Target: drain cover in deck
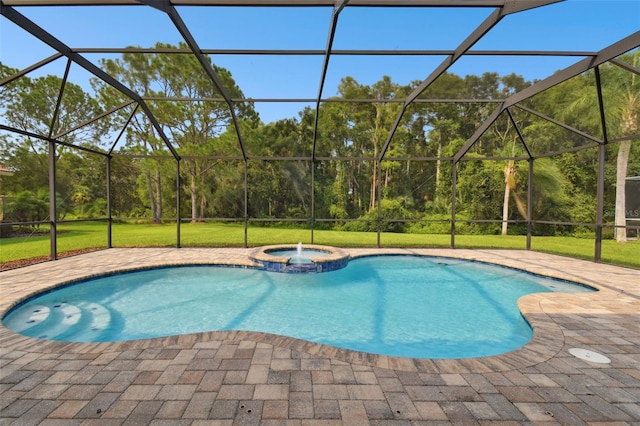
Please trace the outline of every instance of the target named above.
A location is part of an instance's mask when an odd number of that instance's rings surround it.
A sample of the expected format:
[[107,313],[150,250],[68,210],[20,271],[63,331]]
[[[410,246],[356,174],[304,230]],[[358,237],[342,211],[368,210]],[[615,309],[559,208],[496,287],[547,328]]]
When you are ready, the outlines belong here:
[[571,348],[568,352],[576,357],[588,361],[598,363],[602,363],[607,364],[611,362],[609,358],[601,354],[586,349],[576,348]]

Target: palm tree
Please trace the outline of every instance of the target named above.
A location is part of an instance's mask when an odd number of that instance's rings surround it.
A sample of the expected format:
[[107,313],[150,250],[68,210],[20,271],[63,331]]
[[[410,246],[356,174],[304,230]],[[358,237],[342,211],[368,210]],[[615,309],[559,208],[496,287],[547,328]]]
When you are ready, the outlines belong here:
[[[628,72],[616,66],[610,64],[601,66],[602,82],[602,90],[605,106],[605,120],[607,124],[608,138],[612,139],[637,134],[639,127],[638,123],[640,106],[640,88],[635,72]],[[616,174],[615,223],[615,234],[617,242],[626,242],[625,185],[632,140],[628,139],[619,142],[616,163]],[[585,87],[564,110],[565,114],[578,114],[591,121],[597,120],[598,104],[596,93],[591,87]],[[625,62],[633,64],[633,68],[637,68],[640,55],[640,49],[632,53],[624,55],[620,58]]]
[[503,207],[502,235],[507,235],[508,226],[509,204],[509,199],[512,193],[518,210],[518,211],[524,220],[528,220],[528,216],[526,207],[523,201],[517,193],[517,186],[516,179],[518,171],[513,160],[509,160],[508,163],[503,170],[505,177],[505,189]]
[[[617,242],[627,242],[626,221],[626,202],[625,187],[628,164],[631,147],[631,140],[624,140],[619,143],[616,165],[616,191],[615,214],[615,233]],[[630,135],[638,133],[638,110],[640,106],[640,101],[639,97],[640,89],[637,85],[635,73],[631,73],[630,83],[626,84],[623,83],[625,92],[618,112],[621,118],[620,123],[620,130],[622,135]],[[637,51],[633,58],[633,65],[636,69],[639,56]]]

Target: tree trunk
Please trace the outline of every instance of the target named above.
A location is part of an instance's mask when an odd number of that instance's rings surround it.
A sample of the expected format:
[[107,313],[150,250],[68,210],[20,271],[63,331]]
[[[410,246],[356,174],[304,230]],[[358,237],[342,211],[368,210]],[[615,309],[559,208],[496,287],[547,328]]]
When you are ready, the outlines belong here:
[[508,222],[507,222],[509,214],[509,205],[510,191],[510,187],[506,180],[505,178],[505,186],[503,206],[502,223],[502,230],[501,235],[507,235],[508,229]]
[[370,194],[370,203],[369,207],[371,210],[375,208],[376,202],[376,192],[377,184],[376,186],[377,178],[377,169],[378,169],[377,165],[377,161],[373,161],[373,173],[371,183]]
[[154,218],[154,222],[159,223],[161,222],[162,214],[162,203],[161,180],[161,175],[159,169],[156,169],[156,215]]
[[[619,148],[617,157],[616,180],[615,222],[615,235],[617,243],[627,242],[627,235],[626,228],[618,228],[618,226],[626,226],[626,196],[625,191],[627,170],[631,146],[631,141],[627,140],[619,143]],[[638,130],[638,117],[637,113],[638,95],[635,82],[636,74],[632,72],[631,79],[630,89],[626,98],[623,113],[621,128],[623,134],[635,134]],[[638,66],[639,55],[635,55],[633,62],[634,68]]]
[[442,144],[441,139],[440,137],[438,141],[437,154],[436,169],[435,192],[435,198],[437,201],[439,192],[441,176],[441,156]]
[[155,221],[156,215],[155,202],[154,198],[152,181],[150,172],[146,170],[145,174],[147,182],[148,194],[149,198],[149,202],[151,213],[152,221]]
[[192,173],[191,178],[190,184],[191,202],[191,222],[193,223],[197,222],[197,204],[196,185],[195,178]]
[[625,190],[627,169],[631,145],[630,139],[619,143],[619,148],[617,157],[616,182],[615,220],[615,231],[616,241],[621,243],[627,242],[627,234],[625,228],[618,228],[621,227],[626,226],[626,214],[625,210],[626,206]]
[[[379,135],[381,126],[382,114],[382,104],[376,104],[375,107],[376,111],[375,126],[373,132],[373,144],[374,150],[373,157],[377,158],[378,151]],[[377,190],[378,170],[377,161],[373,161],[373,170],[371,186],[371,192],[370,209],[375,208],[376,204]]]
[[201,197],[200,204],[200,213],[199,218],[201,222],[205,216],[206,202],[206,198],[203,194]]
[[505,183],[505,189],[503,203],[502,234],[503,235],[507,235],[508,229],[509,203],[510,193],[511,189],[515,189],[516,186],[515,181],[516,168],[515,170],[514,160],[509,160],[507,164],[504,169]]

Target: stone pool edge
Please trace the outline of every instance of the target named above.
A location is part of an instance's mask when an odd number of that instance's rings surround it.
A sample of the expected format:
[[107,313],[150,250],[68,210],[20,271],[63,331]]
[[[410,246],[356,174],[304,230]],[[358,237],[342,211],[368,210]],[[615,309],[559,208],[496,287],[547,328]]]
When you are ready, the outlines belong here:
[[[518,307],[533,329],[533,339],[523,347],[504,354],[479,358],[457,359],[420,359],[371,354],[339,348],[288,337],[248,331],[208,332],[133,341],[106,343],[75,343],[48,341],[25,337],[0,326],[0,341],[3,348],[33,352],[44,352],[105,353],[158,347],[171,348],[192,348],[207,342],[248,340],[351,363],[407,371],[448,373],[506,371],[531,366],[550,359],[563,349],[565,340],[562,329],[544,310],[544,304],[551,299],[569,298],[575,303],[575,298],[583,299],[587,303],[611,290],[590,279],[583,279],[567,273],[559,273],[550,276],[574,281],[597,288],[599,292],[578,294],[552,293],[527,295],[519,300]],[[127,262],[104,265],[104,272],[116,273],[155,267],[195,264],[208,264],[224,266],[256,267],[249,259],[249,249],[236,249],[233,257],[227,257],[229,249],[184,249],[110,249],[105,252],[117,253],[127,253]],[[456,258],[480,261],[518,268],[528,272],[551,275],[531,265],[514,266],[504,259],[498,259],[488,260],[489,251],[475,250],[387,249],[343,249],[353,258],[365,256],[391,254],[405,254]],[[64,277],[26,289],[18,282],[2,285],[3,293],[10,287],[19,286],[9,291],[11,297],[4,298],[0,304],[0,313],[3,317],[16,304],[37,293],[76,281],[103,275],[92,268],[93,272],[77,269]],[[100,256],[90,253],[78,256],[70,261],[60,260],[21,268],[22,272],[44,276],[53,269],[70,272],[63,264]],[[216,254],[216,259],[204,259],[201,255],[209,251]],[[0,278],[16,276],[3,270]],[[100,262],[90,262],[94,267],[99,267]],[[136,260],[134,254],[143,256]]]
[[283,244],[281,245],[270,245],[255,248],[249,255],[250,260],[261,265],[265,271],[273,272],[294,273],[318,273],[334,271],[345,267],[348,263],[350,259],[350,255],[340,248],[329,246],[313,244],[304,244],[303,249],[308,250],[319,251],[327,254],[310,258],[312,264],[290,264],[290,258],[281,256],[271,255],[270,252],[281,250],[289,250],[296,249],[299,245],[291,244]]

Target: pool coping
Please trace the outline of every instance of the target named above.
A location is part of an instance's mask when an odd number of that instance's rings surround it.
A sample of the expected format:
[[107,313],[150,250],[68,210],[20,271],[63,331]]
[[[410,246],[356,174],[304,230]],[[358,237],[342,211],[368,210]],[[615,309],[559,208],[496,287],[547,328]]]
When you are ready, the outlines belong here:
[[290,250],[297,249],[298,245],[294,244],[283,244],[281,245],[271,245],[259,247],[253,250],[250,255],[250,260],[254,261],[262,265],[262,269],[272,272],[295,273],[304,273],[315,272],[320,273],[334,271],[343,268],[347,265],[350,258],[349,254],[339,248],[330,246],[311,244],[304,244],[302,249],[325,252],[323,256],[309,257],[310,264],[290,264],[290,257],[279,256],[270,254],[270,252],[281,250]]
[[[107,343],[72,343],[40,340],[19,335],[0,325],[0,341],[3,348],[37,353],[60,352],[85,353],[103,353],[160,347],[187,348],[210,341],[252,341],[356,364],[406,371],[445,373],[476,372],[481,373],[505,371],[524,368],[549,360],[562,351],[566,343],[563,330],[553,317],[553,309],[560,306],[587,306],[607,301],[613,301],[631,312],[640,312],[640,271],[530,251],[506,250],[428,249],[358,249],[340,248],[352,258],[387,254],[414,255],[462,259],[496,264],[532,273],[575,282],[596,288],[599,292],[585,293],[541,293],[524,296],[518,302],[518,307],[533,329],[533,339],[523,347],[504,354],[478,358],[458,359],[421,359],[372,354],[339,348],[289,337],[248,331],[215,331],[141,340]],[[254,249],[204,248],[136,248],[132,249],[109,249],[7,271],[0,272],[0,286],[3,296],[0,301],[0,315],[4,316],[12,307],[37,293],[73,282],[104,275],[105,272],[116,273],[166,266],[192,265],[215,265],[254,268],[260,266],[251,261],[250,255]]]

